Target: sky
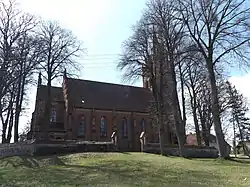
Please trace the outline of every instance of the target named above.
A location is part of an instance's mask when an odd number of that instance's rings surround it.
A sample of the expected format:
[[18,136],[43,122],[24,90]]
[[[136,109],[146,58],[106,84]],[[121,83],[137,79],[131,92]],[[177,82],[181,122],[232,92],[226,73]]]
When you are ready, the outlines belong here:
[[[34,14],[45,20],[53,20],[58,21],[61,26],[65,28],[70,29],[77,38],[83,42],[83,46],[86,50],[86,52],[79,61],[83,66],[84,68],[79,70],[81,71],[79,78],[91,80],[115,83],[130,84],[122,82],[122,73],[116,69],[117,62],[121,53],[121,48],[122,42],[128,38],[132,32],[131,26],[139,20],[146,1],[144,0],[65,0],[18,0],[19,4],[24,11]],[[36,89],[34,86],[30,92],[28,109],[20,121],[20,130],[22,130],[27,122],[31,119],[31,115],[34,110],[36,93]],[[142,85],[141,81],[137,81],[134,85],[138,86]]]
[[81,78],[95,80],[101,80],[107,82],[120,82],[120,74],[115,70],[118,56],[121,52],[121,44],[131,33],[131,25],[135,23],[140,18],[141,12],[145,4],[145,0],[70,0],[72,1],[64,0],[20,0],[22,8],[26,11],[36,14],[46,20],[58,20],[62,27],[72,30],[75,35],[83,42],[83,46],[86,50],[87,54],[83,55],[83,59],[79,62],[83,63],[84,67],[81,71]]
[[[83,47],[86,48],[86,53],[79,62],[85,67],[79,71],[81,71],[80,78],[91,80],[115,83],[123,83],[121,78],[122,73],[116,69],[118,58],[121,53],[121,48],[122,42],[128,38],[132,33],[131,27],[141,16],[146,0],[66,0],[19,0],[21,8],[25,11],[36,15],[46,20],[55,20],[59,22],[62,27],[72,30],[73,34],[77,36],[83,43]],[[249,83],[250,77],[250,73],[244,72],[240,72],[232,70],[230,73],[234,76],[229,79],[244,96],[250,98],[250,88]],[[27,110],[26,115],[22,117],[20,128],[21,130],[26,123],[26,121],[31,119],[31,114],[34,110],[36,93],[36,89],[32,88],[30,94],[29,110]],[[141,87],[142,83],[139,81],[134,84]]]

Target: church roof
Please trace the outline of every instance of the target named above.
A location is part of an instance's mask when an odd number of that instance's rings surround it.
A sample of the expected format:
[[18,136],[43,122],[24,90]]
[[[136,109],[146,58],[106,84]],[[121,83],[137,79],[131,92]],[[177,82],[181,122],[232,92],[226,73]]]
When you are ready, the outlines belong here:
[[[51,89],[51,96],[52,100],[57,101],[62,101],[64,100],[63,95],[63,89],[60,87],[56,87],[52,86]],[[37,92],[37,99],[40,100],[46,100],[47,96],[47,94],[48,90],[46,85],[39,85]]]
[[152,99],[152,95],[150,90],[145,88],[139,87],[108,83],[77,79],[70,78],[66,78],[67,80],[67,84],[69,97],[73,102],[75,107],[88,108],[102,109],[111,110],[130,111],[139,112],[148,112],[148,108]]

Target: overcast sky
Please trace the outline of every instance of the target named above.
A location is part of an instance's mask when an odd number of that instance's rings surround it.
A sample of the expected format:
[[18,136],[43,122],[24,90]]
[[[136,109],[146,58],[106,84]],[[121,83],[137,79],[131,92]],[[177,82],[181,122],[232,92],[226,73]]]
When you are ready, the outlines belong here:
[[[70,29],[84,44],[84,48],[87,48],[87,53],[80,62],[84,65],[84,69],[82,69],[80,77],[85,79],[117,83],[121,83],[121,72],[117,71],[116,68],[118,56],[121,52],[121,43],[125,40],[132,34],[131,30],[131,26],[140,18],[142,11],[145,6],[145,0],[66,0],[19,0],[22,9],[26,11],[40,16],[46,20],[58,20],[62,27]],[[250,74],[245,72],[240,72],[232,70],[230,74],[234,75],[229,79],[245,96],[250,98],[250,88],[249,84],[250,78]],[[22,129],[26,121],[30,118],[33,111],[36,91],[34,89],[31,93],[30,103],[30,110],[27,111],[27,117],[23,117],[20,128]],[[141,85],[141,83],[137,81],[136,85]]]

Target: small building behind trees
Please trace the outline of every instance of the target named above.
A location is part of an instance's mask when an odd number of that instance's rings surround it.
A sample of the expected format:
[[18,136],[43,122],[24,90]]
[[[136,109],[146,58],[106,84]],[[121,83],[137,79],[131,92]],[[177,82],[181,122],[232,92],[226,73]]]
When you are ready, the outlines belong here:
[[[187,140],[186,138],[187,144],[188,145],[198,145],[196,135],[195,133],[190,133],[188,134],[187,135]],[[218,145],[217,143],[216,136],[212,134],[210,134],[209,137],[209,147],[213,147],[217,149],[218,149]],[[231,153],[231,147],[232,149],[231,145],[226,142],[226,147],[227,145],[226,149],[229,154]],[[202,144],[204,147],[205,143],[202,138]]]

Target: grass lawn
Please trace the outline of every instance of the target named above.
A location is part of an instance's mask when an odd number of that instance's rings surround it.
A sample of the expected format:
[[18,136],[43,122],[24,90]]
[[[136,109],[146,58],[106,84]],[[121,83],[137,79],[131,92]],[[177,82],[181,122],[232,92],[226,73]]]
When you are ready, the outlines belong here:
[[214,159],[186,159],[174,157],[166,157],[157,155],[138,153],[86,153],[84,154],[73,154],[65,156],[60,156],[52,158],[46,157],[17,157],[7,158],[0,160],[0,186],[30,186],[34,187],[41,186],[46,186],[50,187],[55,186],[106,186],[113,187],[118,186],[122,187],[133,186],[145,186],[156,187],[165,186],[169,187],[173,186],[180,187],[197,187],[201,186],[214,187],[222,187],[226,186],[231,187],[235,186],[239,187],[243,186],[250,187],[250,161],[245,159],[234,161],[229,161]]

